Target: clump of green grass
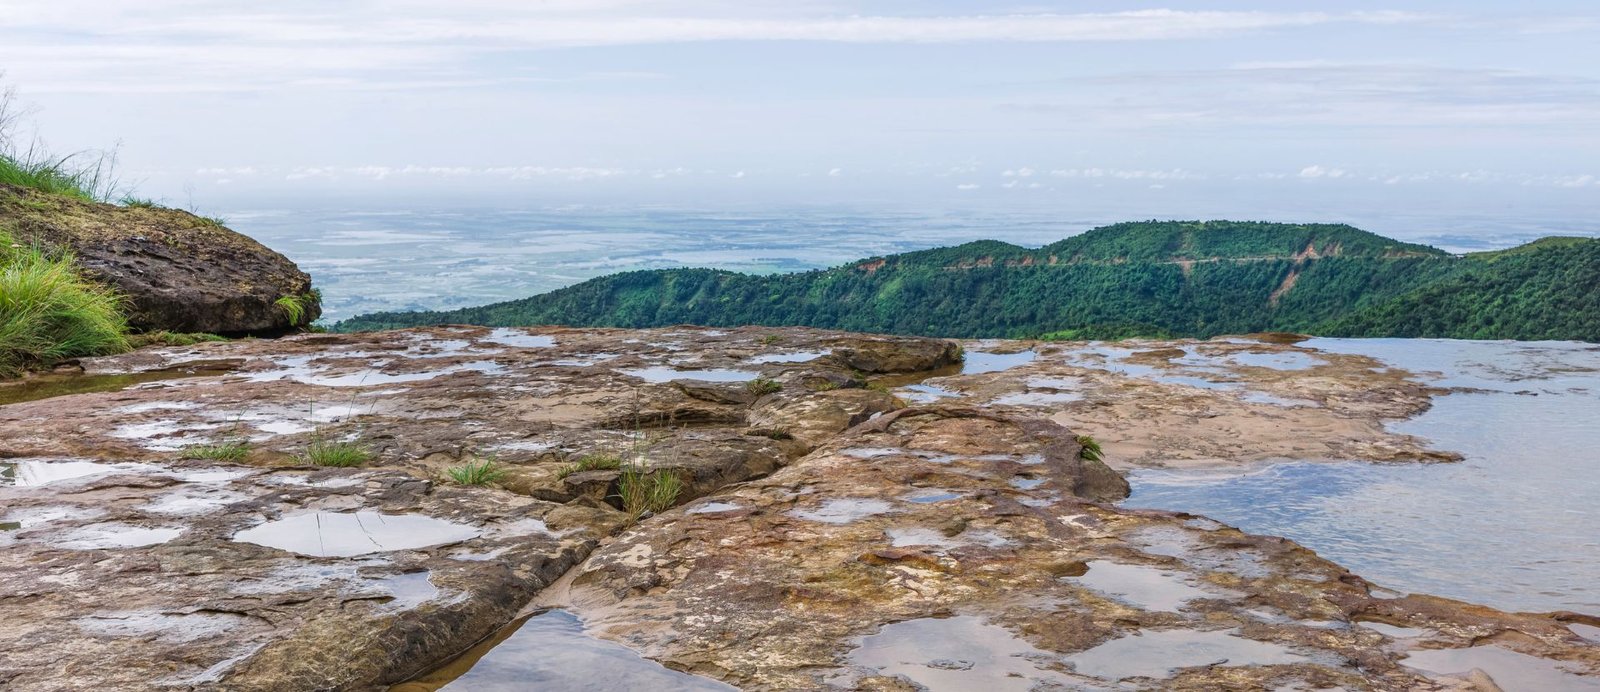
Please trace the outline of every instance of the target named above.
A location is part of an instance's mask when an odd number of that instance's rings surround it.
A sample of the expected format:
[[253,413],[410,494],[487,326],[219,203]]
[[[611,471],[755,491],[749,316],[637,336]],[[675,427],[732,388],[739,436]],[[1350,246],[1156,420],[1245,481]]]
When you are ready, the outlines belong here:
[[775,380],[763,377],[759,377],[748,382],[746,387],[749,392],[757,396],[762,396],[778,392],[782,390],[783,386]]
[[1104,458],[1104,452],[1099,442],[1089,435],[1079,435],[1076,439],[1082,448],[1079,453],[1080,458],[1091,461],[1102,461]]
[[760,341],[761,345],[773,345],[780,341],[782,337],[778,334],[767,334],[762,337]]
[[309,312],[309,307],[303,296],[286,295],[279,298],[274,303],[276,307],[283,311],[289,319],[291,326],[297,326],[304,323]]
[[248,456],[250,449],[250,443],[246,440],[234,440],[188,447],[184,449],[181,455],[183,459],[237,462],[242,461]]
[[614,470],[622,467],[623,462],[620,456],[608,454],[590,454],[581,457],[575,462],[561,467],[557,472],[557,479],[563,479],[575,473],[594,470]]
[[112,290],[89,281],[79,272],[70,253],[50,253],[39,247],[17,245],[8,234],[0,230],[0,375],[13,375],[25,368],[48,364],[65,359],[122,352],[129,348],[126,320],[122,312],[123,299]]
[[360,466],[371,460],[373,456],[372,452],[365,446],[353,441],[316,440],[307,446],[302,460],[318,466],[337,467],[355,467]]
[[811,390],[819,392],[832,391],[840,388],[839,384],[830,380],[821,380],[811,385]]
[[500,481],[505,475],[505,471],[499,467],[494,457],[490,456],[465,463],[459,466],[453,467],[446,470],[447,475],[456,483],[462,485],[484,485]]
[[119,186],[114,173],[116,166],[116,152],[83,152],[66,155],[51,154],[36,137],[25,146],[17,146],[16,131],[25,112],[17,104],[14,90],[4,88],[0,93],[0,183],[8,184],[91,202],[113,199]]
[[153,200],[146,198],[142,198],[129,195],[123,197],[118,203],[122,206],[132,208],[161,208],[163,205]]
[[683,489],[683,480],[675,473],[663,471],[651,472],[641,464],[635,463],[625,467],[618,481],[618,495],[624,510],[635,520],[649,513],[660,513],[674,506]]

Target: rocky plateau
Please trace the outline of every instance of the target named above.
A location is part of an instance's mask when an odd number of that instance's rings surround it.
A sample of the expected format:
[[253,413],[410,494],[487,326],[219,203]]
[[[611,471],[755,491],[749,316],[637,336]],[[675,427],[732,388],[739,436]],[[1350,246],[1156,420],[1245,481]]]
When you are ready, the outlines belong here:
[[[1238,465],[1280,458],[1450,463],[1456,456],[1384,427],[1426,409],[1439,390],[1367,357],[1322,352],[1278,335],[1195,341],[1096,343],[961,342],[796,329],[496,329],[449,326],[389,332],[261,339],[142,349],[0,386],[0,625],[0,687],[22,690],[479,689],[491,664],[527,682],[541,654],[514,654],[507,643],[545,613],[567,613],[583,622],[576,634],[660,672],[658,689],[1047,689],[1434,690],[1600,689],[1600,618],[1578,613],[1511,613],[1437,597],[1388,591],[1286,539],[1249,534],[1200,516],[1121,508],[1127,468]],[[670,509],[625,513],[619,496],[625,470],[587,462],[605,457],[681,485]],[[361,468],[315,467],[302,459],[310,444],[347,440],[374,453]],[[491,459],[504,474],[487,487],[456,484],[449,470]],[[226,442],[249,444],[240,462],[195,459],[185,451]],[[1095,439],[1106,459],[1084,451]]]

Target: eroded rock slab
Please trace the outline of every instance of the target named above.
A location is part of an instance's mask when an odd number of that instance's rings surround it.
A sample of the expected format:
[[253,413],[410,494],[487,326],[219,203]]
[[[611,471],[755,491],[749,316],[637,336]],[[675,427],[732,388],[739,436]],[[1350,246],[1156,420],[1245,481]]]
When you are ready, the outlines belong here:
[[[581,613],[595,631],[669,665],[749,689],[1091,689],[1122,685],[1168,689],[1470,689],[1471,681],[1441,669],[1488,652],[1469,648],[1491,643],[1558,671],[1571,685],[1600,684],[1600,650],[1553,615],[1518,615],[1436,598],[1386,593],[1288,540],[1248,535],[1200,517],[1153,511],[1124,511],[1102,502],[1119,496],[1115,485],[1093,481],[1104,468],[1079,459],[1071,431],[1029,419],[967,408],[910,409],[864,424],[769,477],[720,493],[636,527],[594,553],[573,576],[542,599]],[[1431,665],[1432,649],[1458,650],[1451,664]]]
[[[87,375],[26,382],[50,387],[54,397],[13,396],[0,410],[0,646],[0,686],[28,690],[189,688],[238,690],[373,689],[417,676],[497,631],[536,594],[633,518],[618,508],[618,468],[572,471],[570,466],[597,454],[681,479],[677,504],[772,471],[854,424],[897,407],[891,394],[866,388],[867,367],[938,368],[956,359],[956,345],[938,340],[881,338],[801,330],[640,332],[443,328],[356,336],[319,336],[150,350],[85,363]],[[320,440],[351,440],[376,454],[366,469],[316,468],[301,458],[308,446]],[[447,483],[446,468],[491,458],[506,473],[491,489]],[[201,446],[243,442],[250,448],[242,464],[183,460]],[[877,364],[831,357],[836,353],[871,352]]]
[[993,364],[976,372],[953,369],[913,383],[899,381],[895,393],[914,402],[956,402],[1046,417],[1098,440],[1116,468],[1229,465],[1275,459],[1397,461],[1454,461],[1460,456],[1428,448],[1426,441],[1387,430],[1384,423],[1405,419],[1427,410],[1438,391],[1409,373],[1365,356],[1333,353],[1271,339],[1233,338],[1212,340],[1132,341],[1114,343],[1065,343],[967,342],[968,357],[989,355]]

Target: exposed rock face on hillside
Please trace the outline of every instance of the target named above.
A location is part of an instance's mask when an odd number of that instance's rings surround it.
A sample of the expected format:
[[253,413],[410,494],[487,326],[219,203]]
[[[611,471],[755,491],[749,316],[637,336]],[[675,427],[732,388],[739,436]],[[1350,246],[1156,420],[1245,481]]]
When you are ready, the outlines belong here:
[[[1230,463],[1309,449],[1375,460],[1421,458],[1421,442],[1381,432],[1379,423],[1426,407],[1427,390],[1398,372],[1327,354],[1299,381],[1253,370],[1261,358],[1299,361],[1308,349],[1253,341],[1152,344],[1124,357],[1087,346],[967,343],[965,366],[954,342],[793,329],[531,330],[449,328],[204,344],[85,361],[87,376],[0,387],[0,448],[0,651],[0,685],[30,690],[187,688],[196,689],[437,689],[510,636],[515,614],[553,606],[582,615],[594,632],[674,668],[750,689],[912,689],[910,681],[968,689],[1093,688],[1118,684],[1188,688],[1472,689],[1461,668],[1420,666],[1426,648],[1466,657],[1504,656],[1569,682],[1600,673],[1600,649],[1568,626],[1583,616],[1517,615],[1440,599],[1386,593],[1288,540],[1248,535],[1201,517],[1117,508],[1129,486],[1110,466],[1086,458],[1078,433],[1093,427],[1117,464]],[[1144,363],[1164,374],[1203,355],[1227,362],[1252,390],[1319,402],[1286,421],[1281,404],[1246,400],[1240,391],[1139,383],[1104,360]],[[589,462],[607,456],[683,483],[673,508],[634,520],[618,508],[622,471]],[[376,452],[366,469],[315,468],[296,458],[316,440],[354,440]],[[445,470],[491,455],[506,474],[491,488],[449,482]],[[195,445],[249,439],[252,451],[240,464],[179,458]],[[684,676],[642,660],[629,683],[650,690],[649,665],[684,688]],[[508,679],[564,688],[513,665]],[[86,393],[30,400],[35,386]],[[1216,425],[1237,431],[1232,441],[1196,433]],[[1370,425],[1380,430],[1369,444],[1346,440]],[[1282,422],[1305,428],[1297,439],[1273,428]],[[538,647],[523,665],[559,655]],[[140,385],[105,392],[107,381]]]
[[274,304],[283,297],[304,298],[311,295],[311,279],[284,256],[213,221],[175,209],[128,207],[91,203],[12,186],[0,185],[0,228],[21,241],[71,250],[90,278],[113,287],[128,298],[130,327],[141,330],[234,334],[279,332],[318,318],[321,307],[316,299],[303,300],[305,309],[298,323],[291,325],[291,315]]

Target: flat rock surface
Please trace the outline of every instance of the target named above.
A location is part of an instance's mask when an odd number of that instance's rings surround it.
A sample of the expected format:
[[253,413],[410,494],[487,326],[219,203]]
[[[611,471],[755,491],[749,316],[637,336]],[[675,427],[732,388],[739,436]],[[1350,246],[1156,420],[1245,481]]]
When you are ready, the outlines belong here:
[[864,425],[772,475],[659,517],[601,548],[542,601],[581,614],[595,632],[672,666],[750,689],[1106,689],[1117,687],[1176,689],[1473,689],[1467,677],[1426,673],[1408,659],[1433,649],[1449,650],[1462,662],[1437,673],[1465,673],[1476,666],[1509,681],[1530,670],[1565,685],[1600,684],[1574,672],[1600,673],[1600,647],[1577,636],[1554,616],[1510,614],[1443,599],[1386,593],[1288,540],[1249,535],[1203,518],[1153,511],[1123,511],[1081,495],[1083,469],[1072,464],[1076,450],[1066,430],[1035,427],[1030,420],[971,409],[910,409]]
[[[1442,599],[1386,593],[1288,540],[1247,535],[1204,518],[1115,507],[1129,487],[1113,467],[1245,463],[1272,457],[1447,460],[1449,456],[1381,426],[1426,409],[1435,391],[1373,360],[1254,340],[1120,344],[1041,344],[878,337],[803,329],[504,329],[443,327],[368,334],[303,336],[152,349],[83,362],[83,374],[55,374],[0,387],[0,673],[0,684],[21,689],[378,689],[405,681],[407,691],[443,686],[511,636],[512,619],[554,606],[583,617],[596,640],[572,650],[616,656],[615,641],[669,667],[748,688],[969,689],[1143,687],[1206,689],[1470,689],[1472,668],[1492,677],[1588,684],[1600,658],[1582,632],[1600,621],[1580,615],[1516,615]],[[650,477],[674,476],[682,488],[661,512],[622,512],[620,462]],[[316,468],[302,458],[310,444],[346,440],[374,453],[363,468]],[[490,459],[503,474],[485,488],[458,485],[448,471]],[[223,442],[248,444],[237,464],[184,458]],[[1103,442],[1107,464],[1084,458],[1080,433]],[[558,639],[571,627],[548,617],[527,628]],[[1174,664],[1151,651],[1196,651]],[[503,679],[526,678],[511,660]]]

